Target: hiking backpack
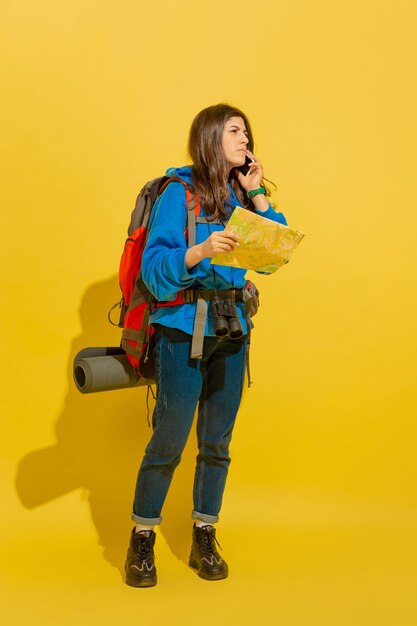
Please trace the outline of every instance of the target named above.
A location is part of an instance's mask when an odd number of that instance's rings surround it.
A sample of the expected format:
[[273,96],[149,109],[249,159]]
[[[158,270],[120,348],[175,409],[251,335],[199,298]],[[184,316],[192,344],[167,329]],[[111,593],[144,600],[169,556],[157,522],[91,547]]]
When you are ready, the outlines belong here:
[[[186,234],[189,246],[195,245],[196,218],[200,211],[200,205],[197,196],[193,195],[191,187],[183,180],[177,177],[162,176],[148,182],[141,190],[137,198],[128,230],[128,235],[120,261],[119,272],[119,283],[122,293],[122,299],[113,306],[108,315],[109,320],[112,324],[123,328],[121,346],[125,352],[128,360],[134,369],[138,377],[138,385],[153,383],[155,374],[154,370],[153,347],[155,330],[149,324],[149,315],[156,300],[143,281],[141,271],[142,258],[147,238],[150,216],[154,205],[157,199],[171,182],[178,182],[184,185],[187,209],[187,223]],[[120,317],[117,325],[111,320],[111,313],[116,307],[120,307]],[[177,299],[165,304],[170,305],[179,304],[183,301],[180,292]]]

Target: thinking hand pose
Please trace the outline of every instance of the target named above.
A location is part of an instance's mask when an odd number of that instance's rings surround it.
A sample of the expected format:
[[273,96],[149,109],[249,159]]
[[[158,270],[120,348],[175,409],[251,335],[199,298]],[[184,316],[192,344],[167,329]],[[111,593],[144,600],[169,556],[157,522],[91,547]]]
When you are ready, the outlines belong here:
[[[246,365],[247,323],[239,295],[246,282],[244,269],[210,264],[211,258],[220,252],[229,252],[239,245],[238,236],[225,231],[225,224],[236,206],[242,206],[274,221],[286,224],[284,214],[275,212],[267,200],[262,165],[253,153],[253,139],[248,119],[241,111],[223,103],[203,109],[193,121],[189,138],[189,152],[194,165],[166,171],[168,176],[176,176],[190,184],[201,205],[200,216],[207,219],[196,224],[196,244],[188,248],[185,236],[187,209],[183,184],[171,182],[158,199],[152,212],[147,243],[142,257],[142,277],[150,291],[159,302],[175,300],[179,292],[195,290],[209,297],[232,298],[235,312],[241,332],[217,335],[215,308],[209,306],[201,359],[190,358],[198,297],[174,306],[156,307],[149,318],[156,331],[155,359],[157,392],[153,419],[153,434],[148,444],[138,473],[132,517],[136,525],[132,531],[126,562],[126,583],[138,587],[154,586],[157,580],[154,558],[155,526],[162,522],[161,512],[174,471],[180,461],[198,404],[197,434],[198,450],[193,489],[194,509],[191,516],[194,520],[190,564],[202,578],[212,580],[228,577],[228,566],[217,550],[214,524],[218,521],[229,463],[229,445],[241,398]],[[239,170],[245,163],[247,156],[251,160],[247,174]]]

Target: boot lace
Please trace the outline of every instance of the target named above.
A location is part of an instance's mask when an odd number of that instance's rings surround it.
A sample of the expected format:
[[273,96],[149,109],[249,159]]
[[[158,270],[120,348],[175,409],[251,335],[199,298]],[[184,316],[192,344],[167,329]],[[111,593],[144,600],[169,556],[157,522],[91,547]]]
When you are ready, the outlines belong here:
[[145,562],[152,562],[153,552],[152,548],[150,544],[150,538],[145,535],[139,534],[139,543],[136,561],[140,563]]
[[201,537],[201,549],[204,555],[209,557],[213,554],[215,556],[219,556],[215,543],[222,551],[222,549],[216,537],[215,536],[214,531],[207,528],[203,527]]

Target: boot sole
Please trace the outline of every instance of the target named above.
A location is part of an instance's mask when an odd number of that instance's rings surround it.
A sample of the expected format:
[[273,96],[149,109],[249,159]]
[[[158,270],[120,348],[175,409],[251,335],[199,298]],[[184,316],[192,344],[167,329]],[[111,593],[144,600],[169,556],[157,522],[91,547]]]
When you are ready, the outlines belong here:
[[146,580],[140,581],[134,578],[130,578],[126,577],[125,581],[128,586],[135,587],[151,587],[156,585],[157,583],[157,578],[153,579]]
[[224,579],[228,577],[228,571],[225,573],[212,574],[212,575],[208,574],[198,567],[198,561],[192,556],[190,556],[189,560],[189,564],[191,568],[197,570],[198,576],[205,580],[219,580]]

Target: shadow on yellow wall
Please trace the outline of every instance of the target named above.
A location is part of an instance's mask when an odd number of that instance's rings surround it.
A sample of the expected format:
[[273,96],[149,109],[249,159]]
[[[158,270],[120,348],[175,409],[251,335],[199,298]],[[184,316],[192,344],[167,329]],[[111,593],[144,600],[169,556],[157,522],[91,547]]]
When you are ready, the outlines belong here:
[[[147,423],[146,388],[131,389],[85,395],[79,393],[73,382],[72,367],[74,357],[82,347],[104,345],[109,333],[106,313],[119,292],[117,276],[89,287],[83,298],[80,310],[82,333],[73,341],[68,360],[68,392],[63,410],[56,423],[56,445],[31,452],[20,461],[17,472],[16,486],[22,505],[31,510],[79,488],[87,491],[93,521],[97,530],[100,544],[104,549],[104,558],[123,573],[123,565],[131,528],[130,515],[137,472],[145,446],[151,434]],[[196,437],[193,433],[173,481],[163,512],[164,521],[160,529],[175,557],[187,562],[190,544],[190,515],[192,508],[192,485],[195,462]]]

